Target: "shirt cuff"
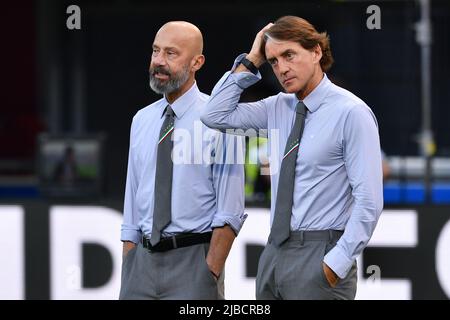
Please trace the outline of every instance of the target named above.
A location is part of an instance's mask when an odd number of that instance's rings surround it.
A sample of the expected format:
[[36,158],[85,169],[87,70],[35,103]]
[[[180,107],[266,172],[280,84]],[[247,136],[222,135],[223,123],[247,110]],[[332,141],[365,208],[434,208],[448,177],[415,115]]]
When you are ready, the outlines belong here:
[[344,279],[347,275],[351,268],[353,264],[353,260],[349,259],[340,247],[336,246],[325,255],[324,260],[325,264],[333,270],[340,279]]
[[247,214],[243,214],[239,215],[234,214],[225,212],[217,212],[215,216],[214,217],[211,227],[213,228],[222,227],[226,225],[228,225],[232,228],[236,235],[237,236],[243,224],[247,217]]
[[130,241],[136,244],[138,244],[141,240],[142,235],[140,229],[133,228],[129,226],[126,226],[122,225],[121,234],[121,241]]
[[246,55],[244,52],[243,54],[241,54],[236,58],[232,68],[230,76],[234,80],[237,85],[243,89],[245,89],[249,87],[259,81],[262,77],[259,71],[256,75],[248,71],[238,72],[240,73],[234,73],[234,71],[239,65],[241,61]]

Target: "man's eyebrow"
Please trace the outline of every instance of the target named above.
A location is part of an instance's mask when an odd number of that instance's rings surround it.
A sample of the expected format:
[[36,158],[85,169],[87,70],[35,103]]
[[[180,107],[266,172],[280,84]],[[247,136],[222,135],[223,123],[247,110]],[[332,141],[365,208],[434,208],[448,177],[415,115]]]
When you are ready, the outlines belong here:
[[281,53],[281,56],[285,56],[289,53],[292,52],[292,49],[287,49]]
[[[283,57],[287,55],[289,53],[293,51],[293,50],[289,48],[285,50],[279,55],[282,56],[283,56]],[[269,63],[274,61],[275,59],[276,61],[276,57],[269,57],[265,59],[269,62]]]
[[166,51],[169,50],[178,51],[178,48],[174,47],[165,47],[161,48],[160,46],[154,44],[153,43],[152,48],[156,48],[161,49]]

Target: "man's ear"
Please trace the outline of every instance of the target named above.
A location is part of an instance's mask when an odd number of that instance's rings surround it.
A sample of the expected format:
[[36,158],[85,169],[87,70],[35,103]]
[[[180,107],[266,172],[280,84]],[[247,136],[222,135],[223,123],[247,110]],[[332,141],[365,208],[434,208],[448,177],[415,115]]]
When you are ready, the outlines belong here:
[[192,71],[196,72],[197,71],[202,67],[205,62],[205,58],[204,55],[197,55],[193,58],[192,63]]
[[318,44],[314,47],[313,51],[314,55],[314,61],[312,62],[317,63],[315,62],[319,63],[322,57],[322,50],[319,44]]

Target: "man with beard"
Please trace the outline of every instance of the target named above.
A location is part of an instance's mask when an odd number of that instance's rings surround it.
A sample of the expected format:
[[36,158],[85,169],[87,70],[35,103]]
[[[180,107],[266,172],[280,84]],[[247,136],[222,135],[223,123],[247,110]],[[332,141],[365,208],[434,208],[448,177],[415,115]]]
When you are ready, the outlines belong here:
[[[307,21],[299,17],[285,16],[268,25],[259,32],[248,55],[243,54],[238,57],[231,71],[226,73],[214,89],[202,119],[210,127],[219,129],[238,128],[243,129],[268,130],[270,146],[278,144],[278,150],[270,150],[270,169],[281,168],[271,172],[271,230],[268,242],[260,258],[256,281],[256,298],[261,299],[354,299],[356,292],[356,259],[367,244],[374,230],[383,206],[381,153],[376,118],[368,106],[352,93],[333,84],[326,75],[333,62],[328,35],[320,33]],[[258,69],[266,60],[286,92],[251,103],[238,103],[243,90],[261,79]]]
[[204,63],[202,34],[195,25],[182,21],[175,21],[164,24],[157,33],[152,46],[153,50],[149,71],[151,89],[164,97],[137,112],[132,121],[121,240],[123,241],[123,260],[120,299],[224,299],[224,265],[232,244],[244,221],[244,171],[242,162],[238,164],[238,154],[243,152],[243,141],[210,129],[203,125],[198,117],[209,96],[199,92],[194,76]]

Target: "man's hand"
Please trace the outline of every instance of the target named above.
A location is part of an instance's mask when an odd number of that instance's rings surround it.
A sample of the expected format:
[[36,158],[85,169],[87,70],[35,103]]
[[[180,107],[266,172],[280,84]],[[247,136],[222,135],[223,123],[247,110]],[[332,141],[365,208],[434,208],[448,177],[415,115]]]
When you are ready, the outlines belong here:
[[339,278],[334,271],[323,262],[322,264],[324,273],[329,284],[332,288],[336,287],[337,284],[339,280]]
[[[265,31],[270,28],[273,24],[274,23],[270,23],[267,25],[262,29],[258,32],[255,38],[250,52],[247,56],[246,58],[249,60],[258,68],[265,62],[265,59],[262,51],[261,50],[261,46],[264,34]],[[247,68],[241,64],[236,68],[235,72],[240,72],[247,71]]]
[[123,244],[123,259],[125,258],[130,250],[136,247],[136,244],[130,241],[124,241]]
[[208,266],[210,271],[214,276],[217,280],[223,270],[225,263],[227,257],[232,245],[236,235],[230,226],[226,225],[226,226],[219,228],[214,228],[212,237],[208,254],[206,260]]
[[250,52],[247,56],[247,60],[248,59],[255,64],[255,66],[259,68],[265,61],[264,54],[263,54],[261,46],[263,41],[264,34],[273,24],[274,23],[270,23],[267,25],[257,33]]

